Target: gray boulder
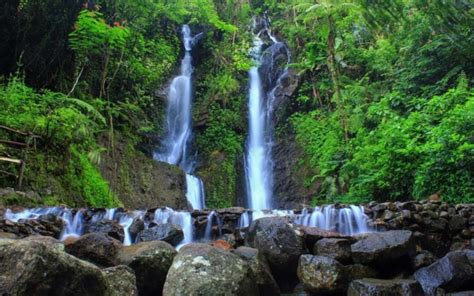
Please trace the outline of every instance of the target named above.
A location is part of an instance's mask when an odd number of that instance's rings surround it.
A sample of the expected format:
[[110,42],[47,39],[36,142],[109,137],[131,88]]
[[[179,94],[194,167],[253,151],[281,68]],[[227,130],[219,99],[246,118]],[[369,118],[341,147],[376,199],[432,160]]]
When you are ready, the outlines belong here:
[[176,250],[168,243],[161,241],[152,241],[148,242],[144,242],[125,247],[119,250],[117,257],[119,263],[130,267],[135,273],[138,291],[140,295],[161,295],[162,290],[166,279],[166,276],[176,254]]
[[288,217],[267,217],[253,221],[248,231],[246,238],[246,242],[248,246],[258,249],[260,253],[267,259],[273,272],[279,274],[294,274],[298,265],[298,260],[300,255],[306,252],[303,236],[304,234],[298,227],[290,223]]
[[305,291],[319,295],[334,294],[342,293],[346,291],[348,284],[348,277],[343,265],[337,261],[329,257],[308,255],[302,255],[299,260],[297,272],[298,278],[302,283]]
[[116,257],[117,254],[122,245],[119,241],[104,234],[100,233],[90,233],[82,236],[75,240],[71,243],[66,245],[65,248],[66,252],[79,258],[104,267],[113,266],[117,264]]
[[385,264],[396,260],[407,255],[413,254],[415,250],[414,237],[411,231],[405,230],[394,230],[390,231],[371,233],[367,234],[357,242],[351,246],[352,257],[355,263],[366,264]]
[[441,288],[448,292],[453,292],[474,289],[474,250],[464,250],[451,252],[431,265],[420,269],[414,274],[415,278],[421,285],[427,295],[435,295],[436,289]]
[[251,269],[249,265],[242,259],[238,256],[227,251],[205,244],[199,244],[189,244],[183,247],[175,258],[167,276],[163,291],[163,296],[196,295],[258,295],[258,288]]
[[351,244],[348,240],[344,239],[329,238],[325,238],[316,242],[314,246],[313,253],[319,256],[324,256],[332,258],[344,264],[350,263],[351,259]]
[[105,278],[108,288],[109,292],[108,296],[120,296],[124,295],[131,296],[137,296],[138,292],[136,284],[136,278],[133,270],[129,267],[122,265],[118,265],[120,266],[110,267],[103,270]]
[[64,252],[56,245],[39,241],[29,240],[14,240],[2,239],[0,242],[0,295],[96,295],[106,295],[108,288],[103,274],[99,268],[90,263],[81,260]]
[[244,260],[248,263],[253,273],[253,277],[257,283],[260,295],[280,295],[280,290],[276,282],[271,273],[271,271],[265,258],[259,254],[258,250],[256,249],[242,246],[234,250],[234,253]]
[[412,280],[397,279],[391,280],[385,280],[377,279],[367,278],[365,279],[352,281],[349,287],[347,294],[349,296],[424,296],[423,291],[420,286],[416,281]]
[[164,224],[160,224],[149,228],[142,231],[138,234],[136,238],[136,242],[141,242],[157,240],[164,241],[174,246],[178,245],[184,238],[184,234],[182,229],[179,225],[168,223]]
[[117,221],[109,220],[103,220],[96,222],[92,222],[85,227],[85,233],[100,233],[105,234],[122,242],[124,241],[124,231],[122,227]]

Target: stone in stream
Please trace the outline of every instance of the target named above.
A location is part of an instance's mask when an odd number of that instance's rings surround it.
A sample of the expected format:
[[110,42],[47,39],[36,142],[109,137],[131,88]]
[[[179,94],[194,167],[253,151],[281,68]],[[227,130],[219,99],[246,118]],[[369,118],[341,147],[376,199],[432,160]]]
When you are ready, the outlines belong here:
[[130,226],[128,230],[130,234],[131,238],[131,241],[134,242],[136,241],[136,238],[139,233],[145,229],[145,224],[143,220],[139,218],[135,218]]
[[136,284],[136,278],[133,270],[125,265],[120,265],[118,266],[110,267],[103,270],[106,282],[107,282],[109,292],[108,296],[120,296],[124,295],[131,296],[137,296],[138,292]]
[[159,224],[144,230],[139,233],[136,238],[136,243],[140,242],[158,240],[164,241],[176,247],[184,238],[184,234],[181,226],[175,224],[167,223],[165,224]]
[[194,243],[183,246],[175,258],[167,276],[163,291],[163,296],[196,295],[258,295],[258,289],[256,281],[252,276],[253,274],[249,264],[238,256],[227,251],[204,244]]
[[109,220],[100,220],[102,221],[88,223],[85,228],[85,233],[101,233],[105,234],[122,242],[124,241],[124,231],[122,227],[117,221]]
[[302,283],[305,291],[318,295],[337,294],[345,292],[349,283],[346,271],[343,265],[337,261],[329,257],[308,255],[302,255],[299,260],[297,272],[298,278]]
[[348,296],[417,296],[424,296],[423,291],[420,286],[417,282],[413,280],[397,279],[389,280],[385,280],[369,278],[364,278],[366,279],[352,281],[347,292]]
[[415,248],[414,241],[414,237],[411,231],[403,230],[394,230],[383,232],[369,233],[365,235],[356,243],[351,246],[352,257],[355,263],[366,264],[376,264],[381,266],[388,263],[391,263],[401,258],[414,253]]
[[108,286],[101,270],[92,264],[81,260],[64,252],[63,247],[58,244],[52,242],[29,240],[16,240],[0,239],[0,295],[95,295],[107,295]]
[[233,251],[239,256],[247,262],[252,270],[253,274],[252,276],[255,280],[258,286],[260,296],[261,295],[280,295],[280,290],[276,282],[271,273],[270,267],[268,265],[265,258],[262,257],[257,249],[242,246]]
[[314,246],[313,253],[319,256],[324,256],[332,258],[344,264],[350,263],[351,259],[351,244],[348,240],[344,239],[329,238],[325,238],[316,242]]
[[139,294],[143,296],[154,295],[161,295],[166,276],[176,254],[176,250],[168,243],[161,241],[148,241],[121,248],[117,256],[118,262],[129,267],[134,270]]
[[431,265],[420,269],[414,275],[416,280],[422,285],[423,289],[427,295],[435,295],[437,288],[441,288],[448,292],[453,292],[474,289],[474,250],[464,250],[451,252]]
[[65,245],[66,252],[79,258],[101,266],[106,267],[117,265],[116,254],[117,256],[118,251],[122,246],[119,241],[102,233],[90,233],[82,236],[72,242]]
[[296,274],[296,269],[298,265],[298,260],[301,254],[306,252],[303,236],[303,232],[296,226],[290,223],[288,217],[266,217],[253,221],[248,231],[246,238],[246,244],[251,247],[258,249],[260,254],[266,258],[274,275],[283,279],[287,279],[288,275],[292,275]]

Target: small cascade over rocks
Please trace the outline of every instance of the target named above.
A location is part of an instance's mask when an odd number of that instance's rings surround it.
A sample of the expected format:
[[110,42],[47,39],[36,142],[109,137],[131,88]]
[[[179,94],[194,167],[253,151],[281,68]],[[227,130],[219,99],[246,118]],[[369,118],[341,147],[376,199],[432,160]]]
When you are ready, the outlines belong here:
[[200,33],[193,37],[190,29],[188,25],[182,26],[182,35],[185,52],[184,56],[181,62],[181,70],[179,75],[174,78],[169,88],[168,97],[168,103],[166,119],[166,134],[162,142],[162,148],[154,153],[154,159],[181,167],[186,172],[186,181],[187,189],[186,196],[188,201],[194,209],[202,209],[205,205],[204,189],[203,182],[197,177],[193,175],[195,167],[195,162],[190,155],[190,142],[192,138],[192,72],[193,72],[191,51],[194,45],[202,38],[203,34]]
[[356,206],[352,205],[339,207],[332,205],[328,205],[320,207],[316,207],[312,209],[303,208],[299,213],[292,210],[276,210],[254,211],[246,211],[240,216],[239,223],[239,228],[246,228],[254,221],[266,217],[271,217],[286,216],[291,218],[295,224],[303,226],[319,228],[319,229],[327,231],[338,232],[344,235],[356,235],[362,233],[367,233],[373,231],[372,227],[369,226],[370,218],[365,214],[362,206]]

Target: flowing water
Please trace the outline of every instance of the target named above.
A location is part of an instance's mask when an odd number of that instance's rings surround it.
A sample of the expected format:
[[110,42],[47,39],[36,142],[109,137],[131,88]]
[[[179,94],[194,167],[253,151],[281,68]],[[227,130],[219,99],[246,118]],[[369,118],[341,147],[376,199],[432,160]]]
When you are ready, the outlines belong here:
[[[364,213],[363,206],[338,206],[330,205],[303,210],[299,213],[289,210],[272,210],[273,170],[271,153],[273,128],[271,119],[274,107],[274,92],[283,76],[288,72],[281,65],[281,56],[285,57],[289,60],[289,53],[284,43],[280,42],[271,34],[268,21],[264,20],[263,29],[255,35],[254,42],[251,54],[255,64],[249,71],[249,92],[248,97],[249,119],[249,133],[246,147],[245,168],[248,210],[244,212],[236,223],[238,228],[248,228],[253,221],[264,217],[275,216],[286,216],[296,224],[318,228],[329,231],[335,231],[348,235],[372,231],[368,224],[369,219]],[[184,24],[182,31],[185,52],[181,64],[180,74],[173,79],[169,88],[166,121],[166,134],[163,140],[161,149],[155,153],[154,158],[180,167],[186,172],[187,198],[194,209],[202,209],[205,205],[203,181],[193,174],[195,167],[195,162],[189,153],[192,136],[192,63],[191,50],[202,36],[202,32],[193,37],[188,26]],[[146,211],[125,211],[113,208],[95,212],[86,218],[84,209],[74,210],[61,207],[26,209],[17,213],[7,209],[4,214],[4,218],[16,222],[22,220],[37,219],[44,215],[54,215],[63,220],[64,224],[60,239],[64,240],[69,237],[82,235],[86,224],[107,220],[113,220],[119,223],[125,231],[124,246],[135,242],[129,230],[135,219],[143,220],[147,229],[151,222],[159,224],[170,223],[179,225],[183,230],[184,238],[178,247],[197,240],[210,241],[222,235],[223,223],[220,216],[214,211],[209,212],[203,235],[197,235],[194,226],[194,219],[190,212],[178,211],[168,208],[161,208],[154,211],[154,221],[147,221]],[[217,228],[218,232],[212,230]]]
[[183,44],[185,49],[185,53],[181,63],[180,74],[172,80],[168,94],[168,102],[166,118],[166,135],[162,143],[161,151],[155,153],[154,158],[157,160],[180,166],[186,172],[186,182],[187,190],[186,195],[187,199],[194,209],[201,209],[205,206],[204,187],[202,181],[197,177],[193,175],[195,163],[190,157],[189,150],[190,142],[192,138],[192,74],[193,70],[192,65],[192,49],[198,40],[202,37],[202,33],[192,36],[189,26],[185,25],[182,28]]
[[[254,37],[253,47],[250,52],[254,65],[249,72],[249,90],[248,99],[249,121],[249,129],[246,149],[245,166],[248,207],[254,210],[272,209],[273,174],[272,151],[272,138],[273,129],[271,117],[273,112],[274,90],[279,81],[279,77],[286,72],[277,65],[278,53],[283,49],[289,58],[288,50],[285,45],[272,35],[270,30],[268,20],[263,19],[263,29],[258,32]],[[262,39],[266,37],[271,44],[264,50],[264,46],[267,45]]]

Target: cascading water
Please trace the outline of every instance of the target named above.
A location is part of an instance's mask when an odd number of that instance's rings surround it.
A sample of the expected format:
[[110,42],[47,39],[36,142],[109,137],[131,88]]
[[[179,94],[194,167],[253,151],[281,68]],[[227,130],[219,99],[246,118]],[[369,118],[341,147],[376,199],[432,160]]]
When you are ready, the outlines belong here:
[[183,42],[185,50],[185,54],[181,62],[181,68],[180,75],[174,78],[170,86],[168,96],[168,103],[166,121],[167,133],[162,143],[163,146],[160,152],[155,153],[154,158],[157,160],[180,166],[186,173],[186,180],[187,188],[186,197],[194,209],[202,209],[204,206],[204,189],[202,181],[193,174],[195,164],[193,160],[189,158],[188,150],[192,134],[192,112],[192,71],[193,73],[191,52],[193,47],[202,36],[202,32],[192,37],[189,26],[185,25],[182,28]]
[[314,208],[310,214],[307,209],[303,209],[302,213],[296,216],[295,223],[305,226],[316,227],[328,231],[334,231],[348,235],[353,235],[372,231],[368,226],[369,217],[365,214],[362,206],[356,206],[352,205],[347,207],[337,208],[333,205],[328,205],[326,206]]
[[[207,222],[204,234],[204,239],[210,241],[212,241],[213,237],[213,226],[216,224],[218,228],[218,236],[221,236],[222,223],[215,211],[211,211],[208,215],[207,218]],[[214,223],[214,219],[215,221],[217,223]]]
[[[256,210],[270,209],[272,205],[273,173],[273,167],[271,154],[272,138],[272,131],[271,116],[273,109],[273,90],[278,79],[282,73],[278,73],[277,77],[273,77],[276,56],[273,51],[284,47],[287,57],[289,56],[288,51],[285,45],[277,40],[271,33],[268,27],[268,20],[263,19],[263,28],[259,33],[255,35],[253,46],[250,53],[255,65],[249,70],[249,101],[248,105],[249,111],[249,132],[245,162],[245,167],[248,203],[249,208]],[[262,51],[264,44],[261,36],[266,36],[270,41],[273,44],[266,49],[270,52]],[[265,77],[262,79],[260,71],[262,68],[269,73],[265,73]],[[264,58],[264,55],[270,53],[270,58]]]

